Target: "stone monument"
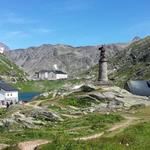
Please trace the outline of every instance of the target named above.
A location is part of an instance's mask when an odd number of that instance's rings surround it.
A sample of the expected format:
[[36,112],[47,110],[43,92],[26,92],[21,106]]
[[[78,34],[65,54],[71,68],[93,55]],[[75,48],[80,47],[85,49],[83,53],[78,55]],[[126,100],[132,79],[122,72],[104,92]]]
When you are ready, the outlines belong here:
[[105,46],[103,45],[99,48],[100,52],[99,67],[99,73],[98,80],[98,84],[103,85],[109,85],[108,77],[107,66],[107,61],[108,63],[106,56],[105,50]]

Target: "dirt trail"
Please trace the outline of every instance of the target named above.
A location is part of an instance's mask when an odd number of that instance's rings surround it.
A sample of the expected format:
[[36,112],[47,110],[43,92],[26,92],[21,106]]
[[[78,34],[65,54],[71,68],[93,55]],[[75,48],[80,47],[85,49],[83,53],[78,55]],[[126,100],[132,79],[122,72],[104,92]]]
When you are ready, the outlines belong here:
[[26,106],[39,107],[40,104],[45,101],[48,100],[47,98],[46,100],[42,100],[32,101],[25,104]]
[[32,101],[25,104],[25,106],[30,106],[36,108],[41,108],[40,104],[44,103],[45,102],[49,101],[48,105],[49,104],[52,104],[57,106],[61,108],[61,109],[65,109],[66,108],[62,105],[57,103],[58,102],[54,100],[56,100],[56,98],[51,98],[53,99],[48,99],[40,100]]
[[124,117],[126,120],[120,123],[115,124],[110,128],[105,131],[100,133],[87,136],[84,137],[74,138],[74,140],[81,140],[85,141],[94,139],[99,138],[102,136],[105,136],[105,134],[108,138],[108,136],[112,136],[124,129],[130,125],[134,124],[138,119],[139,121],[139,118],[133,117],[124,116]]
[[118,129],[127,127],[132,124],[133,121],[139,119],[135,117],[125,117],[127,120],[125,122],[118,124],[115,125],[106,131],[111,132],[112,132]]
[[78,138],[74,138],[74,140],[77,140],[75,141],[80,140],[85,141],[97,138],[102,137],[100,136],[104,135],[104,132],[102,132],[100,133],[88,136]]
[[76,118],[74,119],[81,117],[79,116],[72,115],[66,114],[62,114],[60,115],[65,117],[72,118]]
[[32,140],[34,141],[30,141],[22,142],[18,143],[18,148],[21,150],[33,150],[37,147],[44,144],[50,143],[50,141],[44,140]]
[[106,137],[110,137],[115,135],[116,134],[120,132],[124,129],[131,125],[136,124],[139,120],[140,122],[140,118],[134,117],[125,116],[123,117],[127,120],[125,121],[124,122],[113,125],[112,127],[107,130],[106,131]]

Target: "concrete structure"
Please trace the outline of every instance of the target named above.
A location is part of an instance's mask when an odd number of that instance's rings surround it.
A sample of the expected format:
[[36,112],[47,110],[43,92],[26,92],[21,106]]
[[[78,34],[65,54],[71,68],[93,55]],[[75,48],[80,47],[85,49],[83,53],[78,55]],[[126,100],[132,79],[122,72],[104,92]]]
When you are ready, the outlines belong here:
[[18,102],[18,91],[7,84],[5,82],[1,81],[0,82],[0,107],[6,106],[6,105],[10,104],[14,104]]
[[107,65],[107,61],[108,62],[106,58],[105,49],[103,45],[99,48],[100,52],[100,56],[99,65],[99,70],[98,83],[104,85],[105,85],[109,84],[108,79]]
[[36,72],[36,74],[37,78],[41,80],[56,80],[63,79],[67,79],[68,77],[67,73],[61,72],[63,71],[55,70],[42,70],[38,72]]

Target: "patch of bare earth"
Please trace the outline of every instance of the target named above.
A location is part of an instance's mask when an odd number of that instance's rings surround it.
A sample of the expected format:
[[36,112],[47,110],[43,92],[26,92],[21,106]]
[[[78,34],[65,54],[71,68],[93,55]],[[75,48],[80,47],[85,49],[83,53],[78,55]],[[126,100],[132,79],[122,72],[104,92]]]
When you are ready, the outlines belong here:
[[52,141],[44,140],[33,140],[31,141],[27,141],[18,143],[18,148],[21,150],[33,150],[37,147],[44,144],[50,143]]
[[99,138],[103,135],[104,135],[104,132],[102,132],[97,134],[96,134],[83,137],[78,138],[74,138],[74,140],[77,140],[75,141],[80,140],[85,141],[94,139]]

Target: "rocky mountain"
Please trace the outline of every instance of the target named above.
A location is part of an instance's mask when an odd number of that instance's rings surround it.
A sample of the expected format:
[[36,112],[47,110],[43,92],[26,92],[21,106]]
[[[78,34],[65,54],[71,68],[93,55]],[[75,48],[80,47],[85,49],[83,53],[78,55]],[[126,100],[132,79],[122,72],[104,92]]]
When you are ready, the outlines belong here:
[[126,48],[117,55],[112,59],[110,64],[114,70],[115,70],[111,76],[111,78],[116,79],[114,80],[120,84],[126,82],[127,80],[134,79],[150,79],[150,36],[147,37],[143,39],[139,40],[138,40],[132,43]]
[[[69,75],[72,75],[88,69],[98,63],[99,52],[98,49],[100,45],[94,46],[74,47],[68,45],[56,44],[58,45],[45,44],[38,47],[32,47],[25,49],[19,49],[7,52],[7,57],[25,70],[29,75],[33,76],[35,72],[44,69],[52,69],[57,66],[57,68],[63,71],[68,72]],[[117,54],[129,45],[127,44],[109,44],[111,45],[106,45],[107,50],[107,54],[110,58],[111,57]]]
[[[136,39],[131,41],[129,45],[124,48],[124,50],[120,51],[114,55],[114,56],[109,59],[108,66],[109,79],[117,85],[124,87],[125,83],[129,80],[134,80],[139,79],[143,80],[145,79],[149,80],[150,78],[150,36],[149,36],[142,39],[136,38]],[[94,81],[97,80],[98,76],[98,65],[96,65],[79,75],[80,78],[84,78],[89,79]]]

